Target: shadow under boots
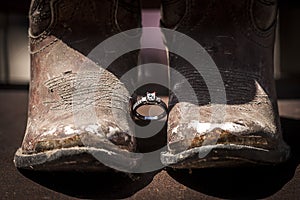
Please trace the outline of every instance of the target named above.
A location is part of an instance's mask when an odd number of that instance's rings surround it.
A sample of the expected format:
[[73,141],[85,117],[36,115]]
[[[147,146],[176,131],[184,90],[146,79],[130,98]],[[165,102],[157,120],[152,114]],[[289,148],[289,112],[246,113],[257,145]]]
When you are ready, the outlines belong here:
[[48,172],[24,170],[19,170],[23,175],[32,180],[43,186],[60,193],[74,197],[80,198],[95,199],[116,199],[125,198],[131,196],[135,193],[143,188],[151,182],[156,172],[151,173],[136,175],[129,175],[122,173],[118,173],[113,171],[102,173],[104,172],[78,172],[74,171],[70,172],[62,172],[64,171],[56,172]]

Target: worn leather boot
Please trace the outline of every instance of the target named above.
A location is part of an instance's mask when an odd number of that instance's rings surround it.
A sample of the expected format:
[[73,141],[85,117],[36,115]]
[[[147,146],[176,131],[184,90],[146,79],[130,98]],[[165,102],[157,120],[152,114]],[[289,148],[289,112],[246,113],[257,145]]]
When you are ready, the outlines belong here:
[[[105,69],[88,55],[99,44],[104,40],[116,34],[129,29],[137,28],[141,26],[140,4],[138,0],[45,0],[32,0],[30,11],[30,27],[29,31],[31,60],[31,76],[29,100],[28,123],[22,146],[16,153],[14,161],[17,168],[43,170],[103,170],[111,168],[124,171],[134,168],[138,163],[139,158],[130,154],[135,151],[136,143],[132,126],[129,122],[130,114],[130,96],[126,84],[119,80],[123,73],[137,65],[138,52],[133,52],[122,56]],[[139,43],[140,33],[134,35],[123,35],[129,37],[136,38]],[[105,54],[95,60],[101,60],[105,63]]]
[[[275,164],[285,161],[289,154],[289,149],[282,139],[273,78],[273,53],[275,30],[277,15],[277,0],[176,0],[172,1],[164,0],[162,6],[163,16],[161,21],[162,27],[170,28],[183,33],[195,40],[206,50],[216,65],[222,78],[226,94],[226,102],[216,101],[212,103],[210,94],[221,91],[219,86],[213,87],[209,90],[202,76],[185,60],[179,56],[170,53],[170,67],[181,73],[191,85],[196,95],[196,102],[189,99],[192,94],[187,92],[186,88],[171,74],[170,78],[172,94],[170,94],[168,128],[168,151],[162,154],[161,159],[164,164],[176,168],[195,168],[237,166],[248,164]],[[211,119],[213,106],[224,106],[218,114],[225,116],[220,120]],[[170,38],[166,38],[167,47],[172,42]]]

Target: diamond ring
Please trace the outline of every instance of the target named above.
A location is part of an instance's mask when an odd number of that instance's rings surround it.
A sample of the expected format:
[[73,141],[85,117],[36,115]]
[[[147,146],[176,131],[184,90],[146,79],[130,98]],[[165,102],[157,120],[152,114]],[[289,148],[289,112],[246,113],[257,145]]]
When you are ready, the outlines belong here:
[[[166,104],[160,99],[162,98],[157,97],[155,92],[149,93],[151,92],[147,92],[146,96],[143,97],[135,102],[132,107],[132,112],[134,116],[142,120],[148,121],[157,120],[164,118],[167,115],[168,111]],[[158,115],[154,116],[145,116],[141,114],[137,111],[137,109],[145,105],[157,105],[161,107],[164,111],[164,112]]]

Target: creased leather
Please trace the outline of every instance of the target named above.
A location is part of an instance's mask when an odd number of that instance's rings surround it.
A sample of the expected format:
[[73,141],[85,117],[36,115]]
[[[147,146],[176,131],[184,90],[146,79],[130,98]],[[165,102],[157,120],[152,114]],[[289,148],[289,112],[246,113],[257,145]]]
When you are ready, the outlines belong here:
[[[171,90],[169,106],[170,110],[168,122],[168,141],[170,151],[178,151],[178,143],[189,141],[189,144],[182,144],[186,147],[191,146],[193,139],[210,133],[209,129],[202,128],[211,123],[215,128],[219,128],[229,136],[232,134],[238,136],[261,136],[269,141],[263,146],[267,149],[286,148],[285,144],[282,140],[278,115],[273,75],[273,52],[277,10],[277,1],[251,0],[214,0],[210,1],[202,0],[182,0],[186,5],[186,12],[180,21],[173,19],[163,18],[162,26],[170,24],[176,30],[188,35],[202,45],[212,58],[219,69],[226,90],[227,102],[225,106],[225,117],[223,122],[213,124],[211,120],[211,107],[213,103],[218,104],[218,102],[211,102],[208,89],[201,75],[196,73],[192,66],[185,60],[176,55],[170,53],[170,66],[183,75],[188,80],[196,94],[198,102],[194,102],[189,99],[190,95],[185,87],[181,87],[174,74],[170,74]],[[180,8],[170,7],[166,14]],[[171,43],[167,38],[166,44]],[[219,91],[216,86],[214,92]],[[181,6],[178,0],[177,6]],[[178,24],[172,24],[176,20]],[[244,143],[249,145],[249,141]],[[258,145],[253,142],[253,146]]]
[[[30,9],[30,27],[29,31],[31,60],[31,76],[27,127],[22,146],[23,153],[36,153],[47,150],[77,146],[98,146],[86,138],[90,136],[97,137],[99,141],[112,143],[123,149],[134,151],[136,145],[132,125],[129,121],[129,101],[130,95],[125,84],[119,80],[120,76],[137,64],[137,52],[132,53],[122,56],[110,65],[108,69],[103,69],[87,56],[89,52],[105,39],[124,30],[140,27],[139,1],[130,1],[106,0],[102,1],[92,0],[33,0]],[[123,18],[134,19],[130,21]],[[84,143],[85,139],[89,143]]]

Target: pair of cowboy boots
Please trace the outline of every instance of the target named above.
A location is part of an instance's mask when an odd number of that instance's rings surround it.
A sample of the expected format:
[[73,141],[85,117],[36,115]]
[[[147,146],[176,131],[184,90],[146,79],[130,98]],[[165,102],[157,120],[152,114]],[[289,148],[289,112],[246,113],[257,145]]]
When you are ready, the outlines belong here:
[[[170,83],[169,108],[167,127],[167,150],[161,153],[160,160],[163,165],[178,168],[194,168],[236,166],[247,164],[275,164],[285,161],[289,154],[289,149],[282,139],[279,120],[273,76],[273,52],[277,14],[277,0],[163,0],[161,25],[165,38],[165,45],[169,49]],[[131,118],[131,93],[128,88],[134,81],[122,81],[122,75],[138,65],[140,30],[126,34],[121,32],[141,27],[141,12],[139,0],[33,0],[30,9],[30,30],[31,76],[28,118],[26,133],[21,147],[17,152],[14,160],[17,167],[22,168],[42,170],[67,170],[71,169],[100,170],[111,168],[121,171],[129,171],[136,168],[143,159],[137,152],[134,128]],[[192,48],[173,35],[167,37],[169,29],[182,33],[193,41],[197,42],[206,56],[205,58],[191,57],[200,68],[195,67],[189,60],[178,55],[172,49]],[[120,48],[130,47],[135,50],[118,57],[112,62],[105,59],[117,51],[108,44],[101,46],[98,57],[91,53],[101,43],[112,36],[121,33]],[[186,85],[190,85],[193,92],[186,89]],[[192,53],[198,49],[189,49]]]

